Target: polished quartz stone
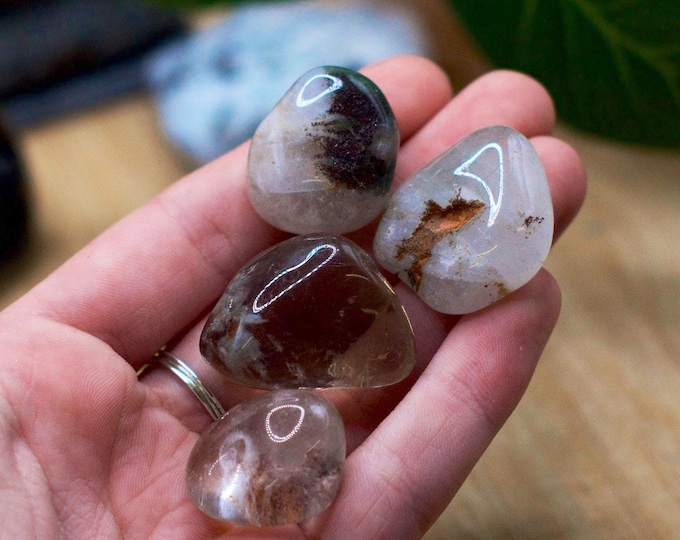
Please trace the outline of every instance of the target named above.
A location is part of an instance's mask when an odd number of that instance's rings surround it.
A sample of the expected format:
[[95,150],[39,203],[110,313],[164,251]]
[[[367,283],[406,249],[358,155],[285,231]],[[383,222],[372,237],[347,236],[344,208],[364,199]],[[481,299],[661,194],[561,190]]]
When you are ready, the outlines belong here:
[[240,403],[230,410],[201,435],[190,456],[186,473],[186,484],[190,497],[203,512],[217,519],[243,525],[274,526],[300,522],[319,514],[333,502],[340,486],[345,455],[345,438],[343,422],[337,410],[326,400],[310,391],[298,390],[281,390],[263,394]]
[[553,211],[548,183],[539,158],[532,144],[521,134],[507,127],[493,126],[475,132],[408,179],[392,197],[375,237],[374,248],[379,263],[411,286],[428,305],[441,312],[452,314],[470,313],[489,305],[529,281],[539,270],[549,251],[553,233]]
[[262,218],[279,229],[299,234],[324,232],[343,233],[358,229],[376,218],[385,207],[393,178],[399,142],[398,128],[392,111],[385,97],[374,83],[355,71],[338,67],[319,67],[308,72],[295,83],[258,127],[251,142],[248,163],[248,192],[252,205]]
[[309,235],[290,239],[271,248],[248,263],[237,273],[210,315],[200,337],[200,350],[208,362],[235,382],[263,389],[342,386],[347,387],[375,387],[393,384],[405,378],[413,367],[415,356],[413,332],[402,305],[369,256],[354,243],[338,235]]

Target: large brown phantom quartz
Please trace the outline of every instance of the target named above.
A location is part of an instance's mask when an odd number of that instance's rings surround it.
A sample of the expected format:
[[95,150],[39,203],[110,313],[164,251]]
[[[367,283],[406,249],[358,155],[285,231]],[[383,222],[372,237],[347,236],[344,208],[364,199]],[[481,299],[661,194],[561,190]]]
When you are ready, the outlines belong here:
[[412,329],[400,301],[368,255],[355,244],[339,235],[308,235],[293,238],[271,248],[248,263],[236,274],[209,317],[200,338],[200,351],[210,364],[237,383],[261,389],[343,387],[376,387],[394,384],[407,376],[414,364],[415,350]]

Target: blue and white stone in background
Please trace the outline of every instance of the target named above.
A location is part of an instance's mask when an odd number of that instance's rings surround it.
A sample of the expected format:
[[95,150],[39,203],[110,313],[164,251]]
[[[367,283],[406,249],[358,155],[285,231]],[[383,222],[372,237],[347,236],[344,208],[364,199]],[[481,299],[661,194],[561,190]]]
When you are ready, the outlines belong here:
[[405,11],[370,7],[359,3],[344,7],[319,4],[299,3],[279,3],[272,5],[257,5],[236,9],[223,23],[167,46],[151,57],[147,65],[146,74],[155,95],[163,128],[170,139],[198,163],[205,163],[217,157],[252,136],[258,125],[286,91],[304,72],[319,65],[334,65],[357,69],[369,63],[400,53],[427,54],[425,41],[417,23]]

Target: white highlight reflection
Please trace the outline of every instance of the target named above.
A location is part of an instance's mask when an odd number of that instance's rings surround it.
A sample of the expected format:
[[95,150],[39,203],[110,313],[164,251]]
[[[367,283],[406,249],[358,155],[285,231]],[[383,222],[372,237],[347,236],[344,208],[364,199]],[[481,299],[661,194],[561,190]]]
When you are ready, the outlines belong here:
[[[312,77],[307,81],[299,92],[296,99],[296,105],[299,107],[305,107],[316,102],[323,97],[342,88],[343,84],[342,80],[340,78],[327,74],[319,74]],[[303,95],[308,86],[314,81],[321,78],[329,79],[332,84],[317,95],[310,98],[304,98]]]
[[[252,309],[254,313],[258,313],[276,301],[289,291],[321,268],[331,260],[338,252],[338,248],[330,244],[323,244],[312,249],[307,255],[304,260],[292,267],[285,270],[272,279],[257,295],[253,303]],[[302,267],[306,264],[318,253],[323,249],[328,249],[332,251],[325,259],[315,266],[308,272],[281,291],[263,304],[259,304],[264,294],[280,279],[290,273]]]
[[[487,228],[493,225],[499,213],[501,206],[504,188],[504,176],[503,153],[502,149],[498,143],[489,143],[476,152],[474,155],[454,170],[454,174],[467,177],[481,184],[486,193],[489,200],[490,208],[490,212],[487,224]],[[492,150],[496,152],[498,156],[498,172],[499,176],[498,195],[496,200],[488,183],[480,177],[469,171],[469,167],[487,150]]]
[[[286,442],[295,436],[299,430],[303,422],[305,414],[305,410],[302,406],[294,404],[285,404],[274,407],[267,415],[265,422],[265,428],[269,437],[273,442],[280,443]],[[299,410],[300,414],[298,421],[288,434],[281,436],[274,433],[271,427],[271,416],[276,412],[283,409],[287,409],[290,408],[294,408]]]

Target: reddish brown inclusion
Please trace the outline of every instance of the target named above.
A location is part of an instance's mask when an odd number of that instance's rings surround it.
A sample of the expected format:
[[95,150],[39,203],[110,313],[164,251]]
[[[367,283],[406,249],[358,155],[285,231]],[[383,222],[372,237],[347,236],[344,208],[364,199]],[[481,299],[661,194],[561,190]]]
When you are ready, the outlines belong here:
[[413,262],[407,272],[408,277],[412,287],[417,291],[422,283],[423,266],[431,259],[433,248],[449,233],[457,231],[476,216],[486,206],[481,201],[477,200],[468,201],[463,199],[459,195],[444,208],[432,200],[427,201],[425,210],[422,215],[420,223],[413,233],[398,246],[396,257],[398,261],[410,254],[413,258]]
[[388,193],[396,160],[386,160],[376,155],[373,148],[376,137],[387,137],[385,125],[392,113],[388,102],[380,95],[373,96],[343,73],[333,71],[334,76],[342,80],[343,86],[342,91],[333,93],[330,99],[329,114],[339,116],[341,120],[335,119],[329,120],[325,115],[311,124],[326,135],[307,135],[321,147],[321,152],[314,156],[323,175],[335,186],[374,192],[378,194]]
[[[260,456],[256,471],[256,481],[247,499],[250,514],[257,516],[260,525],[268,526],[295,522],[303,512],[306,500],[322,498],[324,486],[332,484],[334,479],[342,475],[342,466],[319,449],[311,447],[306,456],[305,467],[292,477],[279,482],[271,465],[264,457]],[[323,478],[323,482],[318,481]]]

